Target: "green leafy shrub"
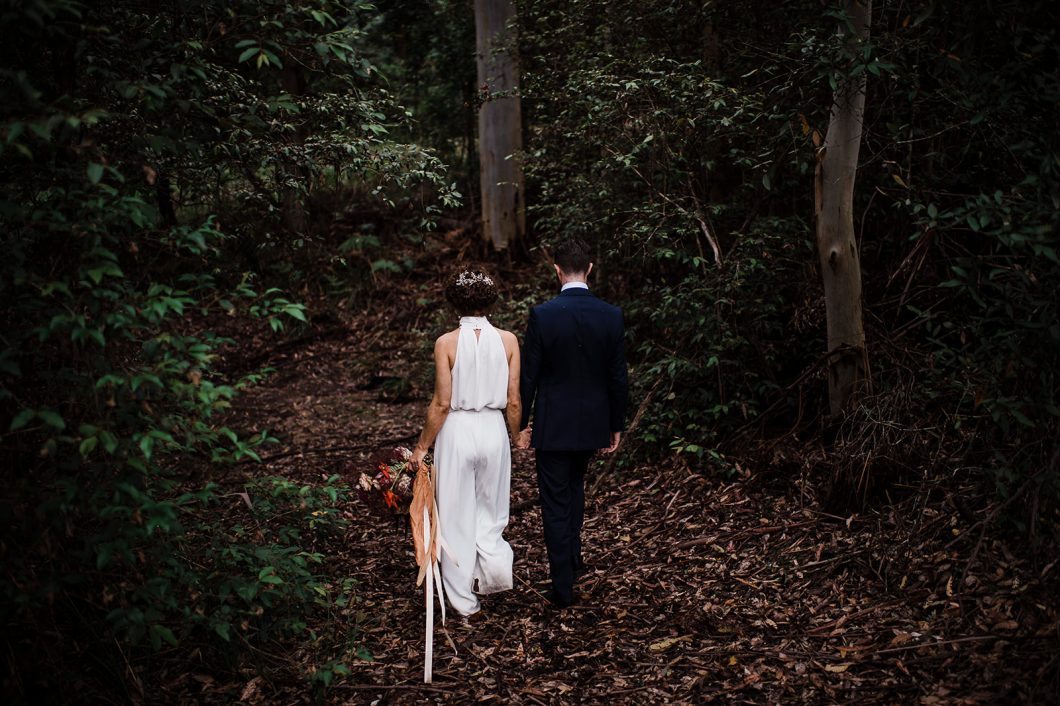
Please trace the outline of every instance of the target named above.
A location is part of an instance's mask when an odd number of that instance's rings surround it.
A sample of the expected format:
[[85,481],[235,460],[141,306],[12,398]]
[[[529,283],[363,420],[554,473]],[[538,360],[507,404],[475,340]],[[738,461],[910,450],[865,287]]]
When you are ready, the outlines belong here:
[[[85,701],[97,690],[119,695],[152,653],[198,650],[234,662],[248,645],[300,632],[317,610],[333,611],[351,599],[351,584],[326,580],[324,538],[339,528],[347,490],[335,480],[295,488],[273,478],[244,488],[240,462],[258,460],[261,447],[276,440],[265,430],[233,428],[224,415],[240,389],[261,378],[261,370],[232,381],[218,367],[221,351],[236,344],[217,323],[261,321],[266,338],[308,325],[307,311],[289,291],[301,275],[343,257],[328,214],[311,211],[326,189],[353,194],[375,208],[397,207],[416,188],[425,210],[455,198],[433,153],[390,136],[408,116],[390,97],[359,48],[363,23],[374,11],[368,3],[208,2],[172,5],[40,0],[6,7],[0,14],[0,185],[0,323],[0,454],[9,473],[1,493],[4,645],[21,680],[5,685],[21,699],[68,692],[69,683],[86,684]],[[236,522],[231,505],[252,504]]]
[[547,240],[576,234],[598,243],[600,281],[613,290],[604,294],[625,305],[630,338],[635,401],[648,401],[635,438],[650,455],[678,450],[699,457],[735,429],[752,420],[791,374],[813,359],[817,332],[793,343],[791,321],[813,283],[805,263],[813,258],[807,221],[795,215],[745,214],[771,185],[762,157],[774,144],[763,92],[736,90],[718,81],[702,61],[685,62],[652,53],[625,55],[603,47],[596,54],[581,47],[577,70],[529,76],[529,101],[548,114],[527,157],[527,176],[541,188],[540,200],[529,207],[537,229]]
[[[945,462],[974,469],[1006,495],[1033,479],[1060,490],[1055,469],[1057,414],[1058,168],[1055,131],[1041,129],[1053,115],[1059,89],[1055,73],[1055,8],[1045,3],[964,4],[959,8],[874,6],[872,36],[852,49],[836,37],[836,24],[845,20],[839,6],[769,6],[749,12],[742,3],[613,2],[601,7],[536,0],[520,5],[528,201],[533,227],[544,242],[574,233],[598,242],[600,282],[629,315],[636,402],[649,398],[638,434],[645,453],[681,452],[714,464],[710,456],[752,441],[742,430],[761,413],[754,430],[810,437],[826,428],[836,470],[858,467],[864,438],[899,444],[882,428],[945,429],[945,454],[926,455],[921,433],[910,434],[900,465],[915,474]],[[838,75],[867,74],[866,116],[854,207],[864,282],[864,308],[875,391],[848,421],[827,418],[818,366],[825,348],[823,295],[813,246],[813,178]],[[863,468],[888,476],[887,453]]]

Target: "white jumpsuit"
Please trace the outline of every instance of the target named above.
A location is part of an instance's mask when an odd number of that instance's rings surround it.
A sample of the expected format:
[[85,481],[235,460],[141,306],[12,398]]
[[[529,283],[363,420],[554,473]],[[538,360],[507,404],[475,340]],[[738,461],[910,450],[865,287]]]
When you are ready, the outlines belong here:
[[479,601],[473,590],[476,581],[478,594],[488,594],[513,588],[513,551],[502,535],[509,519],[511,455],[504,411],[507,404],[508,362],[501,336],[485,317],[462,317],[452,376],[451,409],[435,441],[435,483],[439,530],[453,556],[443,551],[441,558],[442,581],[451,605],[459,614],[470,615],[480,610]]

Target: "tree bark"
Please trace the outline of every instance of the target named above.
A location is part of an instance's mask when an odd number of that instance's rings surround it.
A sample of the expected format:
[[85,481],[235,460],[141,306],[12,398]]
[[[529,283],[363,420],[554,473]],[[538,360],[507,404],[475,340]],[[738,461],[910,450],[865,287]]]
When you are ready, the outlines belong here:
[[[856,401],[870,383],[869,369],[863,321],[860,261],[853,224],[853,196],[864,117],[866,77],[864,71],[853,77],[847,72],[837,83],[826,137],[817,157],[815,181],[816,235],[826,302],[829,400],[832,415],[840,414]],[[840,30],[852,47],[869,36],[872,0],[845,0],[849,25],[843,23]]]
[[155,180],[156,201],[159,211],[159,224],[165,228],[170,228],[177,225],[177,218],[173,202],[173,192],[171,183],[166,172],[165,173],[160,166],[156,173]]
[[520,155],[522,144],[516,33],[514,25],[516,14],[513,0],[474,0],[476,32],[477,72],[481,102],[478,115],[479,135],[480,184],[482,211],[483,236],[498,251],[508,250],[509,246],[522,240],[525,233],[524,181]]

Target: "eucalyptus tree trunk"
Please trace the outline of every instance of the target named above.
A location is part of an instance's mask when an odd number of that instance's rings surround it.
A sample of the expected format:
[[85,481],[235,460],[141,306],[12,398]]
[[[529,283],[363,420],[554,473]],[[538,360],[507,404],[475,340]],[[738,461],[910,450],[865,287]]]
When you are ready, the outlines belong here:
[[[836,86],[826,137],[817,157],[815,185],[816,235],[826,302],[828,361],[828,386],[831,413],[836,416],[846,410],[870,383],[868,360],[863,322],[860,259],[854,230],[853,213],[853,196],[864,117],[865,95],[865,71],[852,76],[848,67]],[[840,29],[852,49],[870,34],[871,0],[846,0],[845,5],[849,24],[843,23]]]
[[525,213],[523,175],[519,152],[522,148],[521,107],[518,94],[519,78],[515,23],[516,13],[513,0],[475,0],[477,72],[481,102],[478,119],[481,203],[484,238],[498,251],[506,250],[509,246],[522,240],[525,232]]

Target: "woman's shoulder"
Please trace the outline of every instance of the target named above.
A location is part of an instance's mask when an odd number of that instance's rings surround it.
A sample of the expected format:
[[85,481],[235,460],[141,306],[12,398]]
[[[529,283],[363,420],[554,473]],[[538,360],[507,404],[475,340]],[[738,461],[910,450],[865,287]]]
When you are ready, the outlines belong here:
[[455,329],[442,334],[435,340],[435,350],[446,350],[450,349],[455,350],[459,337],[460,329]]
[[517,349],[519,344],[518,339],[514,333],[505,329],[495,328],[506,348],[511,348],[513,347]]

